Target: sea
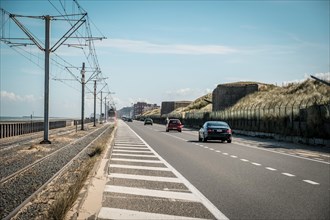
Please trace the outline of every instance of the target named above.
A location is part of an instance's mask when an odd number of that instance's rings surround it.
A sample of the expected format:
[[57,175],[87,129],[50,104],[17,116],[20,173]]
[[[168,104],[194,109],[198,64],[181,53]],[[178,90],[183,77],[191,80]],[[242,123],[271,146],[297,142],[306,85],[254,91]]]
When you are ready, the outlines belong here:
[[[43,121],[43,117],[39,116],[33,116],[31,119],[31,116],[12,117],[8,116],[0,116],[0,122],[30,122],[31,120],[36,121]],[[50,122],[51,121],[56,120],[67,120],[70,118],[53,117],[49,117]]]

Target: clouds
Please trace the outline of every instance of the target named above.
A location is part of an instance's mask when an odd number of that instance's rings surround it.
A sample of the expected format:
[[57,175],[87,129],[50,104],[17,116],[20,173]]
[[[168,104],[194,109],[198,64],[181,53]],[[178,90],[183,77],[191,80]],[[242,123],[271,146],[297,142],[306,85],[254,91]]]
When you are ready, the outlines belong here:
[[204,95],[213,91],[213,89],[198,89],[186,88],[182,88],[174,91],[167,91],[165,94],[165,96],[167,100],[161,100],[164,101],[181,101],[183,100],[192,101]]
[[234,48],[226,46],[220,45],[208,45],[210,44],[203,45],[181,44],[160,44],[152,43],[147,41],[143,41],[120,39],[110,39],[110,40],[97,43],[98,47],[104,47],[113,48],[130,52],[138,53],[155,54],[167,54],[190,55],[211,55],[209,54],[217,55],[221,55],[230,54],[238,52],[238,50]]
[[37,98],[32,95],[27,95],[21,96],[16,94],[12,92],[2,91],[0,91],[0,96],[1,102],[25,102],[27,103],[36,101],[41,100],[41,98]]

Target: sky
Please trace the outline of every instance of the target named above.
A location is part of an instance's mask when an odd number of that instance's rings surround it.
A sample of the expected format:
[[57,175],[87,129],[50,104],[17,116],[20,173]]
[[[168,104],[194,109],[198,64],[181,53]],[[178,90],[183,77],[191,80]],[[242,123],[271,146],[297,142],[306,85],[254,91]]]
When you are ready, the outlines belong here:
[[[310,75],[329,76],[330,69],[329,44],[330,10],[329,1],[178,1],[115,1],[79,0],[79,4],[88,14],[92,36],[107,38],[93,41],[101,74],[98,79],[104,79],[97,83],[98,99],[103,86],[103,102],[105,97],[119,109],[140,101],[161,105],[161,101],[175,101],[186,100],[191,101],[214,90],[218,84],[241,81],[254,81],[279,85],[303,79]],[[24,116],[29,115],[42,116],[44,109],[44,53],[34,45],[23,47],[10,47],[1,41],[0,80],[1,91],[0,116]],[[53,59],[50,69],[50,102],[49,113],[50,117],[70,117],[79,118],[81,113],[81,84],[72,77],[80,78],[80,70],[85,58],[82,49],[62,45],[51,55]],[[1,7],[12,14],[40,16],[45,15],[58,15],[65,9],[69,12],[77,12],[75,5],[71,0],[51,1],[42,0],[34,1],[1,0]],[[21,22],[42,42],[44,41],[44,21],[39,19],[19,18]],[[1,37],[26,37],[13,21],[8,21],[2,14]],[[51,23],[51,46],[70,28],[62,21],[53,19]],[[87,85],[85,104],[85,116],[89,117],[93,111],[93,83],[90,79]],[[55,63],[65,62],[75,67],[70,72]],[[93,73],[93,69],[85,72],[88,79]],[[101,112],[99,99],[96,106],[97,113]],[[83,26],[78,31],[82,33],[86,32]]]

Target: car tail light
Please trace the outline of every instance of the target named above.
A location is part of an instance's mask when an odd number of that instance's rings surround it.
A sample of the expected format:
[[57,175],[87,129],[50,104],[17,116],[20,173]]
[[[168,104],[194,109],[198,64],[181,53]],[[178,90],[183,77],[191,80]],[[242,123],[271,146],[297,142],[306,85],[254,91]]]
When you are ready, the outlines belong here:
[[232,130],[230,128],[229,130],[228,128],[227,133],[232,134]]
[[208,129],[208,131],[207,129],[208,133],[212,133],[213,132],[212,129]]

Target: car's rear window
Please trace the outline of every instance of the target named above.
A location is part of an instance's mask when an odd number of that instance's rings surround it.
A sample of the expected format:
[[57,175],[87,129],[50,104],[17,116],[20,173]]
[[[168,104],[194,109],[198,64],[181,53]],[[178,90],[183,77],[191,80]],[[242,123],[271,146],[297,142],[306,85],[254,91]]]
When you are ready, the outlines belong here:
[[206,125],[210,127],[217,126],[222,126],[229,127],[227,123],[221,122],[211,122],[213,123],[209,123]]
[[170,120],[169,123],[172,124],[179,124],[181,122],[178,120]]

